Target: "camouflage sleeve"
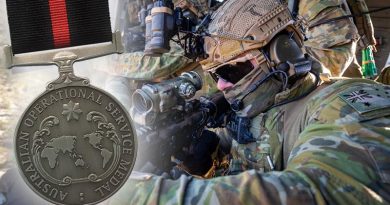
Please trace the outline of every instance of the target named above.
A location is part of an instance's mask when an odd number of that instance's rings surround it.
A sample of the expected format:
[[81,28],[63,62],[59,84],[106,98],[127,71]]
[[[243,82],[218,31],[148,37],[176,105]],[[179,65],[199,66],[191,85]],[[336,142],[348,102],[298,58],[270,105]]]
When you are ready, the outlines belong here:
[[299,15],[303,17],[308,23],[308,28],[305,33],[307,38],[304,44],[308,52],[321,62],[328,69],[329,69],[332,76],[341,76],[349,68],[348,77],[361,77],[360,67],[355,58],[356,47],[359,37],[357,29],[355,25],[351,19],[345,19],[334,21],[316,26],[312,26],[319,22],[342,16],[348,14],[342,7],[342,1],[338,0],[300,0],[299,5]]
[[316,124],[310,125],[302,132],[291,153],[287,167],[284,171],[261,174],[253,170],[244,172],[238,175],[214,178],[210,180],[205,180],[182,176],[179,180],[173,181],[151,176],[144,176],[130,179],[117,195],[112,198],[112,204],[258,204],[354,204],[388,204],[390,197],[388,186],[390,179],[390,159],[386,156],[390,156],[390,118],[381,118],[361,123],[348,121],[335,124]]
[[171,48],[170,52],[162,54],[163,55],[155,57],[144,55],[144,52],[138,52],[126,53],[118,55],[113,55],[110,64],[108,72],[112,75],[125,77],[129,79],[136,80],[153,80],[166,78],[184,68],[193,61],[184,56],[184,51],[179,45],[175,43],[171,43]]

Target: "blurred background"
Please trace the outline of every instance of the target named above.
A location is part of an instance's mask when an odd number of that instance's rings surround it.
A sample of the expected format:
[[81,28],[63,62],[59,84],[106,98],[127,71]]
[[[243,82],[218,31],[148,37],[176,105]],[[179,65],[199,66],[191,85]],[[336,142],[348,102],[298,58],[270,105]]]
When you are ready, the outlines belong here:
[[[382,70],[381,69],[390,65],[390,22],[389,24],[390,16],[390,10],[386,10],[379,12],[370,14],[374,26],[375,32],[375,36],[377,40],[377,51],[374,55],[378,71]],[[371,10],[390,6],[390,1],[386,0],[366,0],[367,5],[370,11]],[[359,63],[361,63],[361,53],[358,51],[357,55],[359,59]]]

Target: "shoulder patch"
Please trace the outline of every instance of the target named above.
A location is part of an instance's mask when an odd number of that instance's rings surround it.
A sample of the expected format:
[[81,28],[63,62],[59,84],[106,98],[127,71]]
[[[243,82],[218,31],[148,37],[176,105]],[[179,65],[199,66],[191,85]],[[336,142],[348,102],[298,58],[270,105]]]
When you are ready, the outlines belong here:
[[338,94],[338,96],[357,111],[360,115],[368,114],[371,112],[383,109],[382,117],[390,113],[390,86],[387,86],[379,84],[373,84],[373,85],[358,87],[353,87],[345,90]]

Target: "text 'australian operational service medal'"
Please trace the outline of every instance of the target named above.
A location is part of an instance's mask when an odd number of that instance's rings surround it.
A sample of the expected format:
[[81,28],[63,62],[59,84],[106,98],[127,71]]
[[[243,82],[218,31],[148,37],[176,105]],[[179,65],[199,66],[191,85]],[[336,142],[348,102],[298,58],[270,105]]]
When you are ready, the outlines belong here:
[[57,55],[55,59],[60,65],[60,78],[49,84],[47,90],[30,105],[20,120],[15,141],[17,161],[26,181],[32,189],[50,201],[62,204],[87,204],[99,202],[112,195],[124,182],[128,177],[132,169],[135,160],[136,146],[134,131],[126,111],[116,100],[106,93],[90,85],[88,80],[74,76],[71,63],[76,57],[69,53],[63,52]]
[[[121,36],[119,32],[112,34],[111,30],[108,4],[108,0],[44,0],[40,1],[22,0],[7,0],[7,11],[9,22],[12,45],[5,48],[7,67],[27,65],[57,65],[59,69],[59,78],[48,85],[46,91],[37,98],[27,109],[21,117],[15,135],[15,155],[22,176],[31,189],[48,201],[58,204],[95,204],[106,199],[115,193],[122,186],[129,176],[134,165],[137,150],[135,132],[127,112],[111,95],[91,85],[87,79],[76,76],[73,71],[73,63],[80,60],[84,60],[104,55],[123,52],[123,47],[121,43]],[[24,12],[26,10],[34,12]]]
[[26,181],[33,190],[48,200],[60,204],[86,204],[95,203],[103,200],[115,193],[126,180],[131,172],[135,160],[136,146],[134,131],[125,109],[113,98],[108,94],[90,85],[88,80],[75,76],[71,65],[77,57],[70,53],[60,52],[55,58],[60,67],[60,78],[48,85],[47,90],[32,103],[21,118],[18,126],[15,144],[17,161]]

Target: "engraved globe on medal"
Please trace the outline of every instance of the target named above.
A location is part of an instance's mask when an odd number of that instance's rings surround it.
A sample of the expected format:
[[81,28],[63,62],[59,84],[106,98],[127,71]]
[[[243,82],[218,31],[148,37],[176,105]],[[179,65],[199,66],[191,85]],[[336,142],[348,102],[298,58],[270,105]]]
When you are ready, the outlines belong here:
[[22,175],[30,188],[48,201],[58,204],[93,204],[103,201],[116,192],[128,178],[134,165],[136,154],[136,139],[133,127],[126,111],[113,97],[101,90],[90,85],[88,80],[73,75],[72,63],[78,57],[68,53],[60,53],[55,59],[60,69],[60,77],[48,85],[47,90],[32,103],[21,118],[19,122],[15,140],[16,158]]

